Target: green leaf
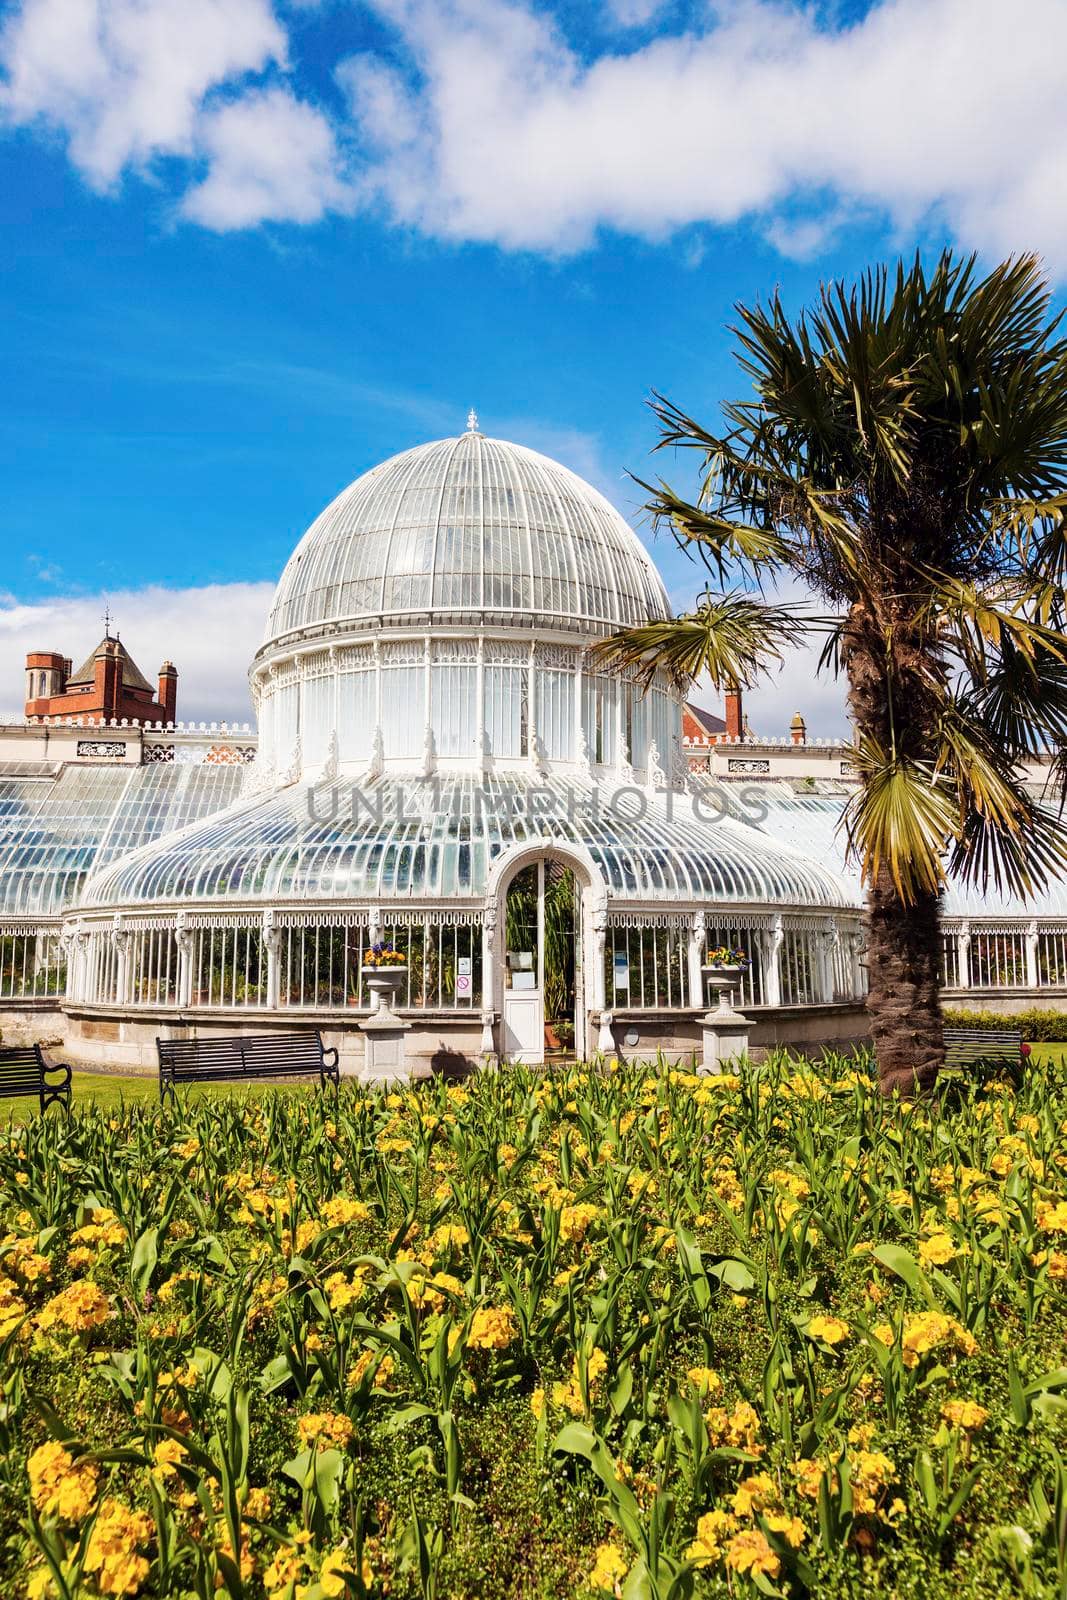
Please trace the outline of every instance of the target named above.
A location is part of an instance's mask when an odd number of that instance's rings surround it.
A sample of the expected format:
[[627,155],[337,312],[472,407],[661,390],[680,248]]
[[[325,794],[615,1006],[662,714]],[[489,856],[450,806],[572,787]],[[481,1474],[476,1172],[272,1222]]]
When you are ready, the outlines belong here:
[[158,1243],[159,1231],[157,1227],[150,1227],[139,1235],[132,1250],[130,1273],[134,1289],[139,1298],[143,1298],[149,1287],[158,1259]]
[[932,1309],[937,1309],[937,1302],[930,1283],[915,1257],[902,1247],[894,1244],[883,1244],[875,1247],[871,1253],[878,1262],[903,1280],[908,1287]]

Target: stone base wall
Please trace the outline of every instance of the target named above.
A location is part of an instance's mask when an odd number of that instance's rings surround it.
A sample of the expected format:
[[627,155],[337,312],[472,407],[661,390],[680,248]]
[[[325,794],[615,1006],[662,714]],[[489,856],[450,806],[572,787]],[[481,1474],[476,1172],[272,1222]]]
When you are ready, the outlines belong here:
[[[339,1022],[336,1013],[249,1012],[244,1014],[199,1012],[175,1018],[174,1014],[147,1015],[71,1007],[67,1012],[64,1056],[77,1066],[142,1075],[158,1072],[157,1039],[189,1039],[309,1031],[320,1031],[326,1048],[337,1048],[341,1075],[362,1079],[365,1065],[365,1036],[357,1024],[364,1012]],[[479,1016],[438,1016],[420,1017],[405,1038],[408,1073],[417,1078],[444,1071],[458,1070],[478,1060],[481,1032]]]
[[[68,1006],[66,1013],[50,1013],[46,1023],[49,1039],[56,1041],[62,1025],[64,1058],[91,1069],[154,1076],[158,1068],[156,1038],[206,1038],[318,1029],[327,1048],[338,1048],[341,1075],[365,1078],[366,1037],[359,1025],[363,1012],[339,1020],[336,1013],[250,1012],[238,1015],[231,1012],[164,1013],[123,1013],[110,1008]],[[772,1013],[753,1007],[748,1014],[757,1022],[752,1034],[752,1053],[757,1060],[779,1043],[816,1055],[825,1049],[848,1049],[866,1039],[866,1018],[861,1005],[829,1005],[805,1008],[786,1008]],[[481,1035],[479,1014],[405,1014],[412,1025],[405,1038],[408,1074],[416,1079],[481,1064]],[[669,1061],[683,1063],[702,1052],[701,1010],[677,1012],[615,1012],[613,1026],[616,1054],[626,1061],[652,1060],[659,1054]],[[591,1026],[589,1037],[595,1040],[598,1030]]]
[[[750,1054],[757,1061],[778,1045],[816,1056],[826,1050],[847,1050],[866,1043],[870,1033],[863,1003],[851,1003],[801,1007],[785,1007],[770,1011],[765,1008],[749,1007],[743,1014],[756,1022],[750,1037]],[[626,1061],[647,1060],[661,1054],[670,1062],[681,1062],[702,1053],[703,1039],[699,1020],[706,1014],[703,1010],[653,1012],[614,1010],[612,1028],[617,1056]]]
[[0,1004],[0,1045],[9,1046],[37,1043],[54,1048],[61,1049],[65,1047],[67,1034],[67,1017],[56,1001],[7,1001]]
[[1031,1009],[1067,1011],[1067,988],[1061,986],[1036,989],[974,989],[966,991],[942,991],[941,999],[943,1007],[990,1011],[1006,1016]]

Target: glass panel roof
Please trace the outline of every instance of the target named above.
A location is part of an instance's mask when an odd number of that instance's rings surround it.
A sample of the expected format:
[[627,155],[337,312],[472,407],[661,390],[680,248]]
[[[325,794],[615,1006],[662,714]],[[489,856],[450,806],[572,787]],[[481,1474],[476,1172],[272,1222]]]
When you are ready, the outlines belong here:
[[[592,790],[550,779],[453,777],[433,785],[415,780],[368,787],[355,816],[347,789],[311,791],[303,784],[254,801],[94,874],[82,901],[88,907],[136,906],[151,903],[294,902],[412,898],[481,899],[492,860],[512,843],[542,836],[584,844],[601,870],[612,896],[628,900],[832,908],[855,903],[842,879],[762,830],[730,817],[714,824],[694,817],[691,796],[675,795],[672,818],[663,797],[646,796],[647,814],[639,820],[620,819],[608,808],[608,790],[595,806]],[[640,797],[631,789],[619,804],[631,815],[639,809]],[[381,816],[374,815],[374,795],[381,795]],[[318,822],[309,813],[309,792],[314,798]]]
[[526,448],[470,433],[421,446],[386,461],[355,481],[322,512],[294,551],[279,582],[265,636],[268,643],[295,630],[358,620],[432,612],[455,620],[516,614],[521,623],[582,620],[600,627],[626,625],[670,614],[661,579],[633,531],[603,496],[563,466]]
[[65,766],[56,778],[0,778],[0,916],[56,916],[75,901],[90,869],[230,804],[239,793],[246,770],[237,766],[208,764],[195,766],[161,764],[143,767]]

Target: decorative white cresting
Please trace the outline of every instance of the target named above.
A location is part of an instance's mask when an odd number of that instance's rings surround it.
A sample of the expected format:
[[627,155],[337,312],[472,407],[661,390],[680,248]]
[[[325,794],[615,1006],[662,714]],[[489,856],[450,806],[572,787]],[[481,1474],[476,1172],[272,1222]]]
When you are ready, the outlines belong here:
[[476,433],[480,431],[477,413],[472,406],[468,414],[467,421],[467,431],[470,433]]

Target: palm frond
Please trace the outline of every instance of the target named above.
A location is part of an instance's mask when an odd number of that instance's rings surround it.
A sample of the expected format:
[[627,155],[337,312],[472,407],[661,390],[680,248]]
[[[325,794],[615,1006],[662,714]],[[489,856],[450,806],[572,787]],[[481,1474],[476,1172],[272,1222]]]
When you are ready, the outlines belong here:
[[862,780],[860,790],[844,809],[843,824],[850,853],[858,861],[864,883],[872,886],[886,870],[902,900],[910,904],[924,895],[939,893],[946,881],[945,851],[957,831],[958,819],[951,783],[932,768],[890,753],[870,737],[859,740],[852,754],[853,764]]
[[784,648],[801,640],[811,620],[792,607],[771,605],[743,593],[712,594],[706,591],[693,611],[671,620],[654,622],[623,630],[594,646],[589,655],[593,667],[611,671],[631,671],[647,690],[661,671],[684,693],[696,678],[706,674],[717,688],[749,685],[781,657]]

